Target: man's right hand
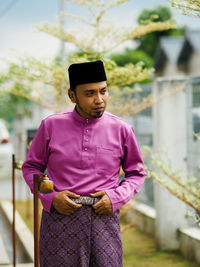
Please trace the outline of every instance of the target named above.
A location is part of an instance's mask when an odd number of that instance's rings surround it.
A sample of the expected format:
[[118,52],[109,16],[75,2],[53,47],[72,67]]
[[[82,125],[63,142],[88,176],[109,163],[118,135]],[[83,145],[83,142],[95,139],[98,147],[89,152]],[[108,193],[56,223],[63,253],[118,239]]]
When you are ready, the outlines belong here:
[[80,204],[74,203],[69,197],[75,198],[79,198],[81,196],[67,190],[65,191],[59,192],[55,195],[53,199],[52,204],[57,211],[62,214],[66,215],[70,215],[72,214],[78,209],[83,206]]

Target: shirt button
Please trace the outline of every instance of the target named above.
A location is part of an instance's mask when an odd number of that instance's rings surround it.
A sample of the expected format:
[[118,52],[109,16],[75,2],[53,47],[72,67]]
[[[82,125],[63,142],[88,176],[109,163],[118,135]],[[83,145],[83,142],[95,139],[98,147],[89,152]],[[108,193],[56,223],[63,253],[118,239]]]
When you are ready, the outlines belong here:
[[86,119],[86,123],[88,123],[88,119]]
[[84,148],[85,151],[87,151],[87,148]]
[[87,142],[88,142],[88,139],[84,140]]
[[88,129],[86,129],[86,132],[88,132]]

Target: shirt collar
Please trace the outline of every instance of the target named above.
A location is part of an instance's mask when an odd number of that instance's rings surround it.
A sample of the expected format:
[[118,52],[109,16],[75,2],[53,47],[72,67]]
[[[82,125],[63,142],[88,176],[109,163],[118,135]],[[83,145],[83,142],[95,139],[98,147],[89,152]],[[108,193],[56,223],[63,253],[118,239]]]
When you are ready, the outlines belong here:
[[85,123],[95,123],[99,121],[103,118],[104,114],[100,117],[98,118],[85,118],[80,115],[79,114],[76,110],[75,106],[72,112],[72,115],[74,119],[80,122]]

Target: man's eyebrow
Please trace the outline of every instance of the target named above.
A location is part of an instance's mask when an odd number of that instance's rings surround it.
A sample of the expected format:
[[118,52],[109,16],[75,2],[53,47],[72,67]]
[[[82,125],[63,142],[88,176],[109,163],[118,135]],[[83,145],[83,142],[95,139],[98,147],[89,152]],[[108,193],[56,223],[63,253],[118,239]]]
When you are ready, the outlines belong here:
[[94,92],[94,89],[87,89],[83,91],[87,93],[88,92]]
[[[94,89],[87,89],[83,91],[87,93],[88,92],[94,92],[96,90]],[[99,90],[103,90],[107,88],[107,86],[104,87]]]

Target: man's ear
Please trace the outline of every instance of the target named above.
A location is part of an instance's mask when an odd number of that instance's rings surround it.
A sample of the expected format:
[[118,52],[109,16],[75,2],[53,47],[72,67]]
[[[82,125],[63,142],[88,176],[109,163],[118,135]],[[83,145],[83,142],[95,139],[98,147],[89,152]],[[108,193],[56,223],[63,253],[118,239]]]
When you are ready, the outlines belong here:
[[72,103],[76,103],[76,101],[75,92],[73,90],[69,89],[68,90],[68,95]]

